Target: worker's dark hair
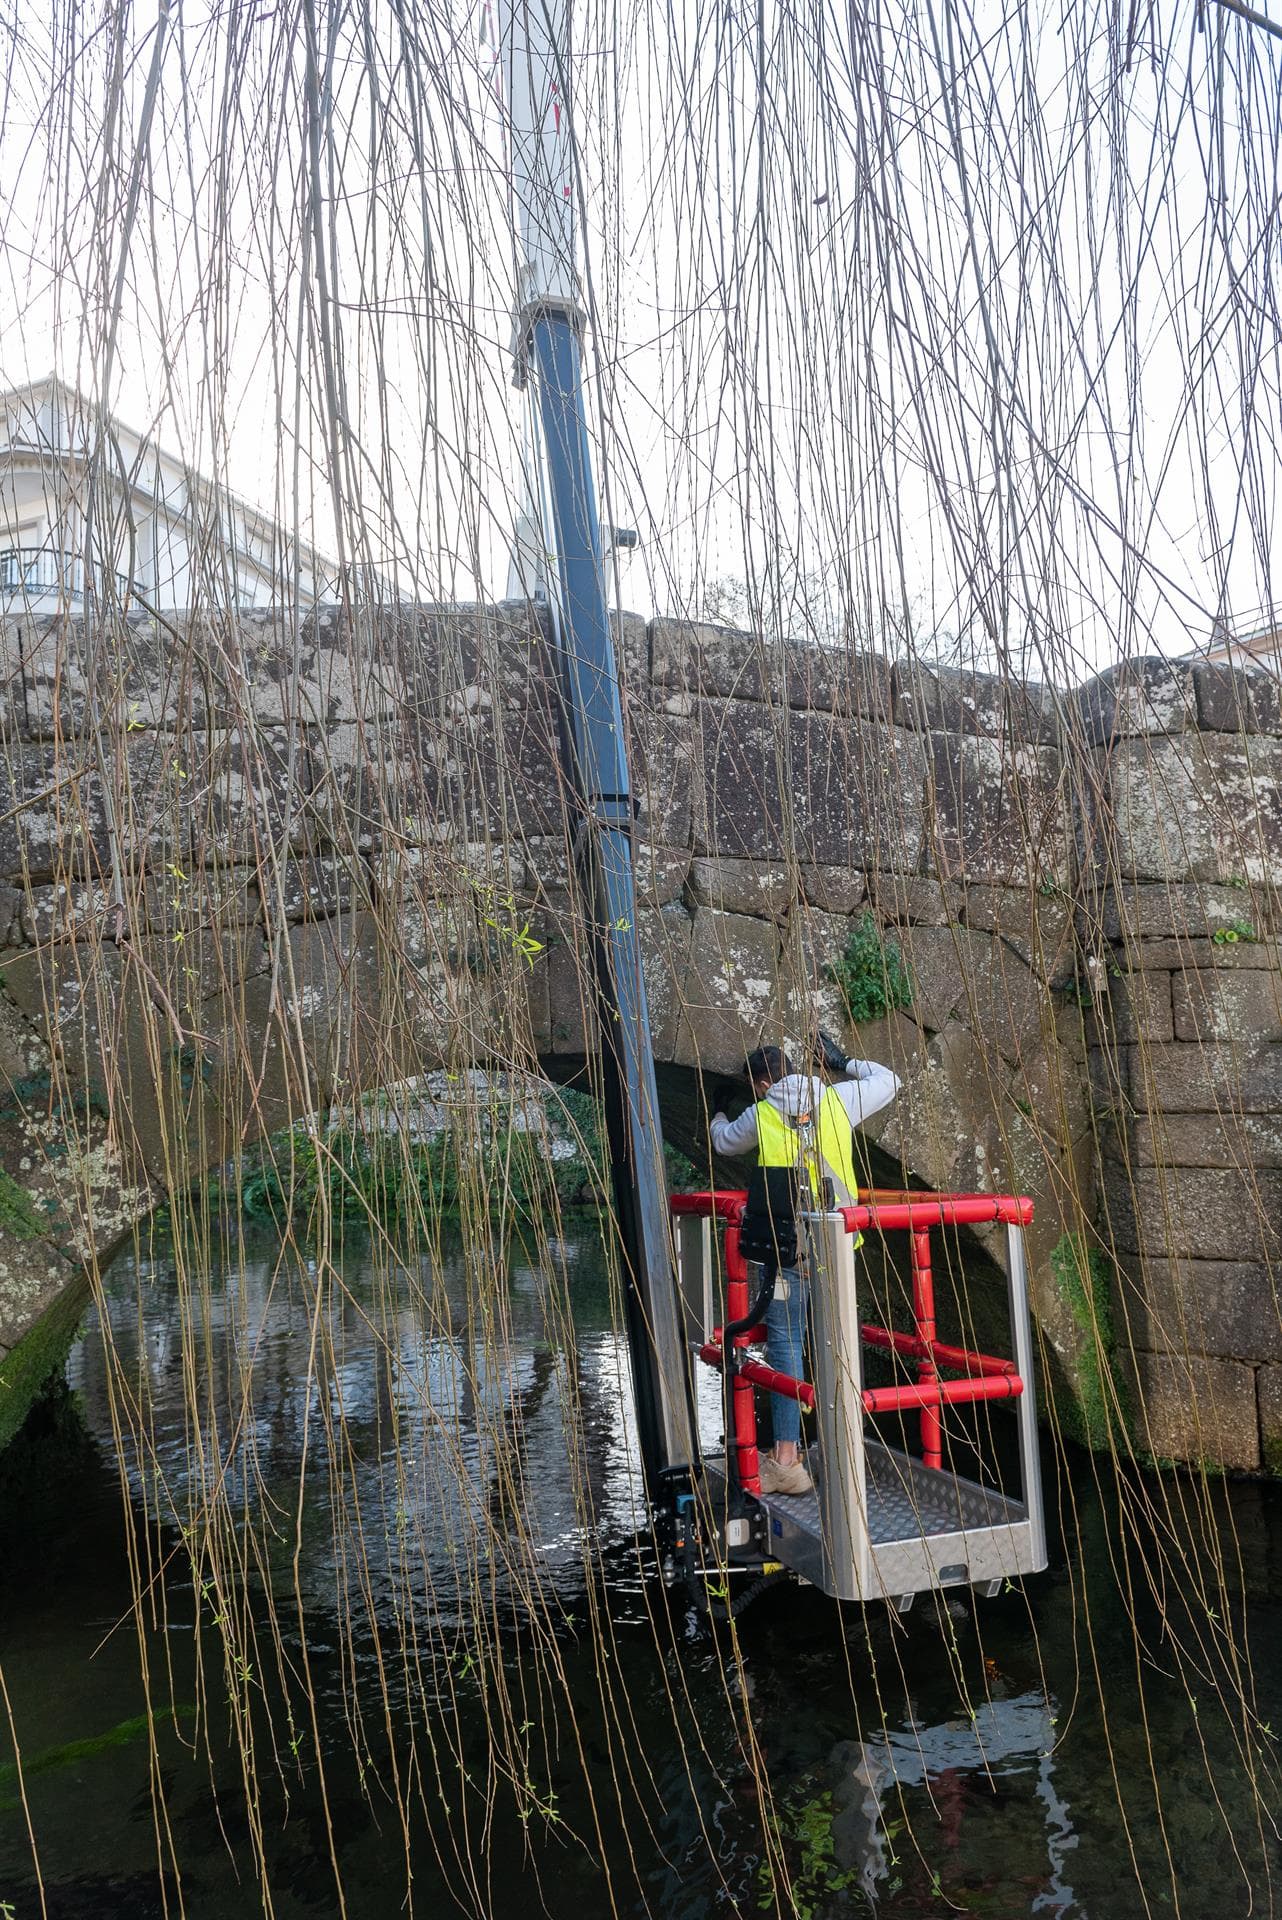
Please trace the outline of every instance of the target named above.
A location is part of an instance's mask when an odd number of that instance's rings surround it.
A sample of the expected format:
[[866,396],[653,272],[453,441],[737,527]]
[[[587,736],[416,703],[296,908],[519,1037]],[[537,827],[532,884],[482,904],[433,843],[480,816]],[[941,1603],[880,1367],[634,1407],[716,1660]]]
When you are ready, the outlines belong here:
[[749,1055],[746,1061],[746,1071],[749,1082],[756,1083],[765,1079],[772,1085],[782,1078],[793,1073],[794,1067],[789,1057],[781,1047],[771,1045],[759,1048]]

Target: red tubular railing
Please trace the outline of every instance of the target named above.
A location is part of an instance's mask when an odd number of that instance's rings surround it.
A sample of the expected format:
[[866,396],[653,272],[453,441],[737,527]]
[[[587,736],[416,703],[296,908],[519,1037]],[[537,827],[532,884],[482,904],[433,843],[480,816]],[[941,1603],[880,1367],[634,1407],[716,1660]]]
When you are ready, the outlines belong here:
[[[931,1354],[935,1343],[936,1321],[928,1228],[915,1227],[910,1234],[910,1253],[914,1322],[923,1353],[918,1366],[918,1383],[925,1390],[939,1379]],[[927,1395],[920,1400],[920,1436],[923,1466],[936,1470],[942,1466],[942,1428],[938,1410],[940,1403],[938,1397]],[[900,1401],[900,1405],[912,1405],[911,1401]]]
[[726,1190],[672,1194],[669,1202],[670,1212],[675,1216],[715,1217],[737,1223],[741,1217],[747,1198],[747,1190]]
[[[860,1327],[862,1342],[918,1362],[916,1383],[863,1390],[862,1399],[866,1413],[919,1412],[922,1464],[937,1471],[942,1465],[942,1407],[1020,1397],[1025,1387],[1013,1361],[938,1342],[929,1238],[930,1227],[1003,1223],[1025,1226],[1033,1214],[1032,1200],[1010,1195],[928,1194],[897,1190],[862,1190],[859,1204],[840,1209],[848,1233],[905,1231],[909,1234],[915,1332],[907,1334],[869,1324]],[[732,1390],[732,1425],[741,1485],[751,1494],[760,1492],[754,1386],[783,1395],[813,1409],[814,1388],[758,1361],[740,1357],[735,1363]],[[744,1190],[673,1195],[670,1202],[672,1214],[720,1218],[725,1221],[727,1324],[743,1317],[749,1306],[747,1265],[739,1254],[739,1227],[747,1197]],[[725,1358],[719,1327],[698,1354],[705,1363],[724,1370]],[[762,1335],[760,1327],[735,1336],[735,1348],[743,1348]],[[968,1376],[959,1380],[941,1380],[940,1368]]]
[[[899,1411],[916,1407],[922,1410],[924,1427],[926,1411],[945,1406],[1020,1397],[1024,1390],[1023,1380],[1014,1374],[1002,1377],[985,1377],[954,1381],[931,1380],[899,1386],[865,1390],[862,1396],[865,1410],[870,1413]],[[938,1468],[938,1458],[933,1464]]]
[[849,1232],[871,1229],[878,1231],[915,1230],[936,1225],[977,1225],[998,1222],[1025,1226],[1032,1220],[1033,1202],[1026,1198],[1010,1196],[960,1195],[906,1195],[884,1200],[878,1195],[855,1206],[840,1209]]
[[[840,1209],[848,1231],[911,1231],[936,1225],[978,1225],[996,1222],[1024,1225],[1031,1223],[1034,1203],[1028,1198],[1007,1195],[937,1194],[890,1190],[869,1190],[856,1206]],[[673,1214],[713,1217],[738,1223],[747,1200],[746,1190],[675,1194],[669,1203]]]
[[[744,1492],[760,1495],[759,1461],[754,1385],[744,1372],[742,1361],[736,1368],[731,1382],[732,1424],[739,1480]],[[737,1197],[737,1207],[721,1216],[726,1219],[725,1249],[727,1325],[743,1319],[751,1305],[748,1278],[748,1267],[739,1250],[739,1222],[743,1209],[743,1199]],[[747,1329],[733,1339],[736,1348],[747,1347],[756,1329]]]
[[[1024,1392],[1024,1381],[1014,1373],[1001,1376],[986,1376],[950,1381],[939,1380],[863,1390],[862,1398],[866,1413],[881,1413],[1016,1398]],[[748,1359],[737,1362],[734,1378],[796,1400],[810,1411],[814,1408],[814,1387],[758,1361]],[[701,1360],[721,1371],[725,1353],[720,1343],[712,1340],[698,1349]]]
[[[808,1409],[814,1409],[814,1389],[810,1384],[771,1368],[768,1364],[749,1359],[738,1361],[736,1368],[736,1378],[743,1377],[748,1383],[796,1400]],[[720,1370],[723,1366],[724,1354],[721,1344],[714,1340],[699,1348],[699,1356],[707,1364]]]
[[863,1344],[893,1351],[905,1358],[919,1359],[929,1357],[940,1368],[975,1375],[1009,1376],[1016,1372],[1015,1361],[981,1354],[934,1340],[929,1346],[918,1336],[884,1328],[865,1322],[860,1328]]

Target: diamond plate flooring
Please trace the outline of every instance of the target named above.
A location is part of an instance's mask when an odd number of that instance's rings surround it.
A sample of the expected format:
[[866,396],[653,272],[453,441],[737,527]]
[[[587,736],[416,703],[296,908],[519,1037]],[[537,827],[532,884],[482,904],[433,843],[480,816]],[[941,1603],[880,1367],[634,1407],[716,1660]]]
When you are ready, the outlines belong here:
[[[994,1491],[952,1474],[927,1470],[901,1453],[872,1443],[867,1448],[867,1502],[870,1540],[875,1544],[955,1533],[963,1529],[1010,1525],[1027,1519],[1025,1508]],[[815,1491],[799,1496],[763,1496],[763,1506],[786,1514],[793,1524],[818,1539],[820,1535],[818,1496]]]

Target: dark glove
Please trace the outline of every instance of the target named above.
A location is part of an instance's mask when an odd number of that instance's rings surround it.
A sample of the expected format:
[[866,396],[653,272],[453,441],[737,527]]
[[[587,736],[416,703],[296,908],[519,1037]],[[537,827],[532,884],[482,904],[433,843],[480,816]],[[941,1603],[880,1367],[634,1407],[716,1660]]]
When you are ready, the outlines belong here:
[[817,1043],[815,1051],[815,1063],[830,1074],[845,1074],[848,1055],[829,1034],[820,1028],[817,1037]]
[[714,1114],[725,1114],[730,1102],[740,1095],[742,1090],[732,1083],[720,1082],[714,1088],[712,1098],[712,1110]]

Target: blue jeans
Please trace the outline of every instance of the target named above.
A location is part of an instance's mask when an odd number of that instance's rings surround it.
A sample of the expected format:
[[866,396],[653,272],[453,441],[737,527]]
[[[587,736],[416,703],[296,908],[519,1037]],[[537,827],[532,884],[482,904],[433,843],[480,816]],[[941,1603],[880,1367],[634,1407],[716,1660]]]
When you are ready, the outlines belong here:
[[[776,1293],[765,1315],[768,1365],[799,1380],[803,1377],[803,1349],[808,1303],[808,1283],[795,1268],[781,1269],[776,1284]],[[771,1394],[774,1443],[797,1443],[800,1436],[800,1411],[797,1401],[785,1395]]]

